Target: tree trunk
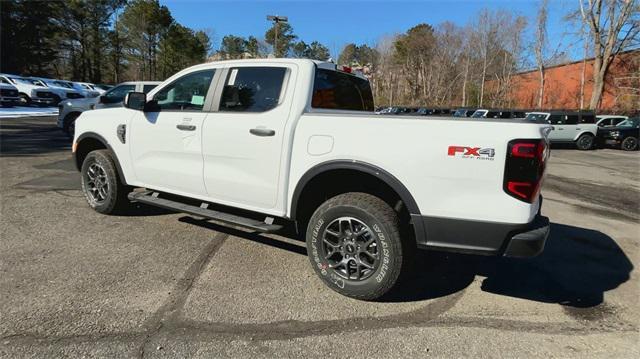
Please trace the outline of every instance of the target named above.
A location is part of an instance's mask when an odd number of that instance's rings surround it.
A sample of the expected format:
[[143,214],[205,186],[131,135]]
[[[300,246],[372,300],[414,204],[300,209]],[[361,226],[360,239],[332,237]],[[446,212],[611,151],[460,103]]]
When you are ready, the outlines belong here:
[[542,108],[544,101],[544,91],[545,79],[544,66],[540,64],[539,69],[539,77],[540,75],[539,82],[539,91],[537,108],[540,109]]

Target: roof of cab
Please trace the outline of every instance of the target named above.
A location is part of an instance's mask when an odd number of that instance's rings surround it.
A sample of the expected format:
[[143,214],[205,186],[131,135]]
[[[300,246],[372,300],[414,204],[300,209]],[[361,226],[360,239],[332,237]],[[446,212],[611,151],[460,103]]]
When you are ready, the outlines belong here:
[[[266,63],[281,63],[302,64],[309,65],[311,64],[317,67],[330,70],[339,71],[339,66],[332,62],[297,58],[262,58],[260,59],[238,59],[214,61],[200,64],[187,68],[193,70],[193,69],[206,68],[214,64],[243,64]],[[343,72],[365,79],[367,78],[359,71],[354,71],[352,72]]]

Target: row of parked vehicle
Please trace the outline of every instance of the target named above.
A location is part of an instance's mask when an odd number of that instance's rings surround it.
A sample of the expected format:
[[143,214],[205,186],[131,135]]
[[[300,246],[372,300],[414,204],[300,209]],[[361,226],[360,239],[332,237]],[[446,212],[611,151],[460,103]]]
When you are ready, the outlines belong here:
[[468,118],[515,119],[523,119],[527,121],[545,122],[551,124],[552,129],[548,137],[552,143],[574,143],[579,150],[588,150],[598,146],[613,146],[630,151],[638,149],[638,143],[640,127],[638,118],[631,118],[619,115],[597,115],[592,111],[571,111],[563,110],[541,111],[531,111],[512,109],[455,108],[396,107],[384,107],[376,109],[377,114],[386,114],[416,116],[446,116]]
[[37,77],[27,77],[8,74],[0,74],[0,102],[4,108],[16,105],[21,105],[26,106],[30,105],[51,106],[56,106],[62,101],[69,99],[96,98],[102,95],[112,87],[108,85],[98,85],[90,83],[80,82],[75,82],[63,80]]
[[125,82],[114,86],[99,96],[64,100],[57,105],[59,110],[58,117],[57,126],[71,137],[73,137],[75,129],[75,121],[80,115],[84,111],[100,108],[116,107],[121,106],[126,95],[130,92],[142,92],[147,93],[157,86],[161,82],[155,81],[136,81],[134,82]]

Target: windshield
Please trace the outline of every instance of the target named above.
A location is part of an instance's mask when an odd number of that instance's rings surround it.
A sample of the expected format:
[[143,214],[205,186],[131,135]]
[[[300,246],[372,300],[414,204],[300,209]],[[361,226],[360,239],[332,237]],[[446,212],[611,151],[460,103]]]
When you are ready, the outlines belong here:
[[24,78],[10,78],[16,82],[31,85],[40,86],[44,87],[44,85],[38,81]]
[[466,117],[466,114],[467,110],[462,109],[458,109],[460,110],[455,111],[453,115],[455,117]]
[[619,124],[618,125],[617,127],[633,128],[640,127],[640,118],[635,118],[633,119],[629,119],[625,120]]
[[68,88],[72,88],[69,84],[59,81],[55,81],[53,82],[56,86],[61,87]]
[[528,113],[525,119],[527,120],[534,121],[543,121],[547,119],[548,115],[549,114],[539,113]]
[[488,112],[485,110],[477,110],[477,111],[473,113],[472,118],[481,118]]

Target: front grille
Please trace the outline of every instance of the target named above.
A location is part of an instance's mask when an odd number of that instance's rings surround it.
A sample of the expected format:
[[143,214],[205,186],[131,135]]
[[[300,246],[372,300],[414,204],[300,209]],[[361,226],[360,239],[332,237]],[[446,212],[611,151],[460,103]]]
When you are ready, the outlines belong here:
[[67,98],[72,99],[84,98],[84,96],[80,94],[76,93],[67,93]]
[[49,92],[41,91],[37,91],[36,94],[37,97],[42,98],[52,98],[54,97],[53,93]]
[[0,94],[1,96],[14,97],[18,97],[18,92],[17,90],[9,89],[0,89]]

